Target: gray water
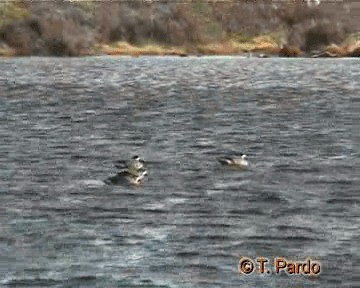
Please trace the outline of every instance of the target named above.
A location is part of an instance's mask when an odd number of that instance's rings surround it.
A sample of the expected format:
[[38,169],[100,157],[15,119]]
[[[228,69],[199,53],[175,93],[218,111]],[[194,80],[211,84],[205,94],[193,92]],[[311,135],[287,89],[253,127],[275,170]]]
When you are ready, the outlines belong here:
[[[245,59],[233,57],[199,57],[180,58],[164,57],[100,57],[76,59],[35,58],[0,59],[0,287],[320,287],[360,287],[359,213],[360,123],[359,93],[360,66],[358,60],[301,59]],[[294,261],[304,261],[308,256],[321,263],[321,274],[313,277],[281,273],[241,275],[238,271],[239,256],[275,258],[281,256]],[[147,162],[148,176],[143,186],[133,187],[104,184],[103,180],[115,174],[114,161],[129,158],[135,154],[141,155]],[[220,155],[247,153],[250,166],[244,170],[225,169],[216,160]]]

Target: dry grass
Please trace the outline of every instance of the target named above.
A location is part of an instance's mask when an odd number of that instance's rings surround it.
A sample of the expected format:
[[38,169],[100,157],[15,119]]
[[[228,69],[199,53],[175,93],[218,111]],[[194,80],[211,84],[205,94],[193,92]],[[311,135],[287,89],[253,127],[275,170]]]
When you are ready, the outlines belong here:
[[141,46],[135,46],[123,41],[119,41],[110,45],[102,45],[98,47],[98,51],[99,50],[107,55],[128,55],[132,56],[149,55],[159,56],[168,55],[174,55],[183,56],[187,54],[185,48],[181,47],[168,47],[159,45],[149,44]]
[[355,55],[359,55],[360,47],[360,33],[355,33],[350,35],[349,35],[347,39],[344,42],[342,46],[346,52],[346,56],[347,56],[360,57]]
[[329,46],[325,48],[325,51],[337,56],[340,57],[346,56],[347,52],[345,48],[346,47],[341,47],[335,44],[333,44],[329,45]]
[[299,49],[296,47],[285,45],[279,50],[278,56],[279,55],[281,57],[298,57],[303,56],[304,53]]
[[325,51],[337,56],[338,57],[344,57],[351,56],[355,57],[359,53],[360,47],[360,40],[354,37],[351,37],[347,39],[341,44],[340,45],[332,44],[326,47],[324,50]]
[[360,57],[360,43],[358,47],[357,47],[353,50],[352,51],[349,55],[346,56],[355,57]]
[[274,38],[268,35],[264,35],[262,36],[258,36],[253,38],[249,41],[245,42],[235,42],[235,46],[240,50],[244,52],[260,52],[273,53],[277,51],[279,46],[277,42],[277,41],[274,40]]
[[4,58],[15,56],[15,54],[12,50],[8,49],[0,49],[0,57],[6,57]]
[[11,48],[4,44],[1,44],[0,42],[0,57],[10,57],[15,55],[15,53],[14,49]]
[[269,36],[258,36],[245,42],[240,42],[230,39],[231,40],[213,42],[205,44],[199,44],[192,48],[190,48],[179,46],[165,46],[158,44],[133,45],[125,41],[116,42],[110,45],[104,44],[98,46],[96,50],[108,55],[128,55],[132,56],[149,55],[174,55],[183,56],[191,52],[191,53],[205,55],[235,55],[250,52],[261,52],[271,54],[276,54],[279,50],[278,44]]
[[197,53],[207,55],[232,55],[237,54],[241,52],[237,47],[235,47],[233,42],[229,41],[228,42],[216,43],[212,43],[200,45],[197,46]]
[[263,36],[258,36],[253,38],[241,40],[239,42],[239,37],[233,37],[226,41],[220,42],[216,42],[203,45],[199,45],[197,46],[199,54],[214,55],[231,55],[244,53],[249,52],[261,52],[270,54],[274,54],[278,53],[279,49],[278,43],[269,35],[265,35]]

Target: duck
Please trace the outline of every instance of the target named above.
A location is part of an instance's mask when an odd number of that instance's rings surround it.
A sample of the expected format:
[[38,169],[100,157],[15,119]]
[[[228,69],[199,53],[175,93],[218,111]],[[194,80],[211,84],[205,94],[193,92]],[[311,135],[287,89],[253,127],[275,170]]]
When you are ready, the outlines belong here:
[[115,164],[116,168],[121,169],[117,174],[111,177],[107,178],[104,182],[107,184],[121,184],[125,183],[133,185],[139,185],[143,184],[144,179],[147,174],[147,171],[144,165],[145,161],[136,155],[131,158],[127,165],[123,161],[119,161]]
[[126,163],[125,161],[117,161],[117,164],[116,162],[115,167],[119,169],[123,169],[126,167],[134,171],[136,170],[143,169],[145,165],[145,161],[137,155],[136,155],[132,157],[130,161]]
[[126,170],[124,170],[117,173],[117,174],[104,180],[105,183],[110,185],[113,184],[128,184],[138,186],[143,184],[143,180],[148,171],[144,170],[142,174],[136,175],[135,175]]
[[[147,175],[147,169],[144,168],[136,169],[132,167],[130,168],[129,168],[125,170],[122,171],[126,171],[134,176],[141,177],[143,177]],[[122,172],[121,170],[120,172]]]
[[145,161],[138,156],[136,155],[132,157],[132,158],[128,164],[128,169],[137,170],[144,169]]
[[247,157],[246,154],[241,154],[241,156],[239,157],[222,157],[218,158],[218,160],[221,164],[226,166],[237,167],[239,168],[248,166],[248,162],[245,158]]

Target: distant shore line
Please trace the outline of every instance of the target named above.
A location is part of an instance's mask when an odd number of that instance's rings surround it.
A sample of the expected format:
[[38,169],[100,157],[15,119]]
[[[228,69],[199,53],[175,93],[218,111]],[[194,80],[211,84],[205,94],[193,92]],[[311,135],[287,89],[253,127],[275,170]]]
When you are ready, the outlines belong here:
[[324,3],[313,5],[300,0],[268,5],[259,2],[230,0],[225,1],[111,1],[112,3],[97,1],[35,1],[13,0],[0,4],[0,57],[24,57],[28,56],[61,57],[81,57],[106,55],[153,56],[185,56],[237,55],[262,58],[273,57],[331,58],[342,57],[360,57],[360,27],[357,21],[355,7],[343,4],[335,5]]
[[[124,41],[120,41],[109,44],[97,44],[91,49],[82,51],[78,57],[99,56],[131,56],[135,57],[144,56],[177,56],[181,57],[194,56],[241,56],[262,58],[281,57],[319,58],[332,58],[355,57],[360,57],[360,41],[356,41],[350,44],[337,45],[333,44],[319,51],[304,52],[297,48],[286,45],[280,46],[265,37],[260,37],[254,41],[242,43],[231,41],[218,42],[187,47],[177,46],[166,46],[154,43],[142,45],[134,45]],[[57,56],[55,55],[25,55],[8,46],[1,45],[0,48],[0,57],[4,58],[9,57],[44,56]],[[73,57],[71,56],[59,56],[62,57]]]
[[[333,44],[320,51],[314,51],[306,53],[295,47],[285,45],[281,46],[269,42],[249,43],[237,43],[233,41],[221,42],[199,45],[195,47],[165,46],[159,44],[133,45],[127,42],[120,41],[112,44],[99,44],[90,50],[86,51],[82,51],[78,57],[99,56],[131,56],[135,57],[144,56],[177,56],[181,57],[194,56],[239,56],[263,58],[280,57],[320,58],[332,58],[355,57],[360,57],[360,41],[346,46],[340,46]],[[55,55],[23,55],[17,52],[14,48],[4,46],[0,48],[0,57],[5,58],[10,57],[53,56]],[[68,56],[59,56],[62,57],[70,57]]]

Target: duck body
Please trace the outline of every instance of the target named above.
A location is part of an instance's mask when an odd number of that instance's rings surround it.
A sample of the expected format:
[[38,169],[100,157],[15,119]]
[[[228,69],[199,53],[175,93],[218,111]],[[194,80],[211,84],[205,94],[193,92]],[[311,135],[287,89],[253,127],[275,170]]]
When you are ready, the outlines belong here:
[[143,183],[143,179],[147,173],[146,169],[141,175],[135,175],[126,170],[124,170],[119,172],[115,175],[106,179],[104,182],[107,184],[111,185],[112,183],[113,185],[120,184],[125,184],[136,185],[136,186],[144,184]]
[[239,157],[222,157],[218,158],[218,160],[222,165],[226,166],[237,167],[239,168],[248,166],[248,161],[245,159],[247,155],[243,154]]
[[145,161],[138,156],[136,155],[135,157],[134,155],[128,164],[128,169],[137,170],[144,169]]
[[123,161],[118,161],[115,165],[115,167],[122,170],[115,175],[106,179],[104,182],[107,184],[114,184],[112,185],[121,184],[142,185],[144,178],[147,174],[147,171],[145,167],[145,161],[140,158],[141,157],[137,156],[133,156],[129,162]]
[[138,156],[136,155],[137,156],[133,156],[129,162],[123,161],[117,161],[117,163],[115,165],[116,168],[121,169],[127,168],[132,170],[133,171],[138,170],[144,168],[145,164],[145,161]]

